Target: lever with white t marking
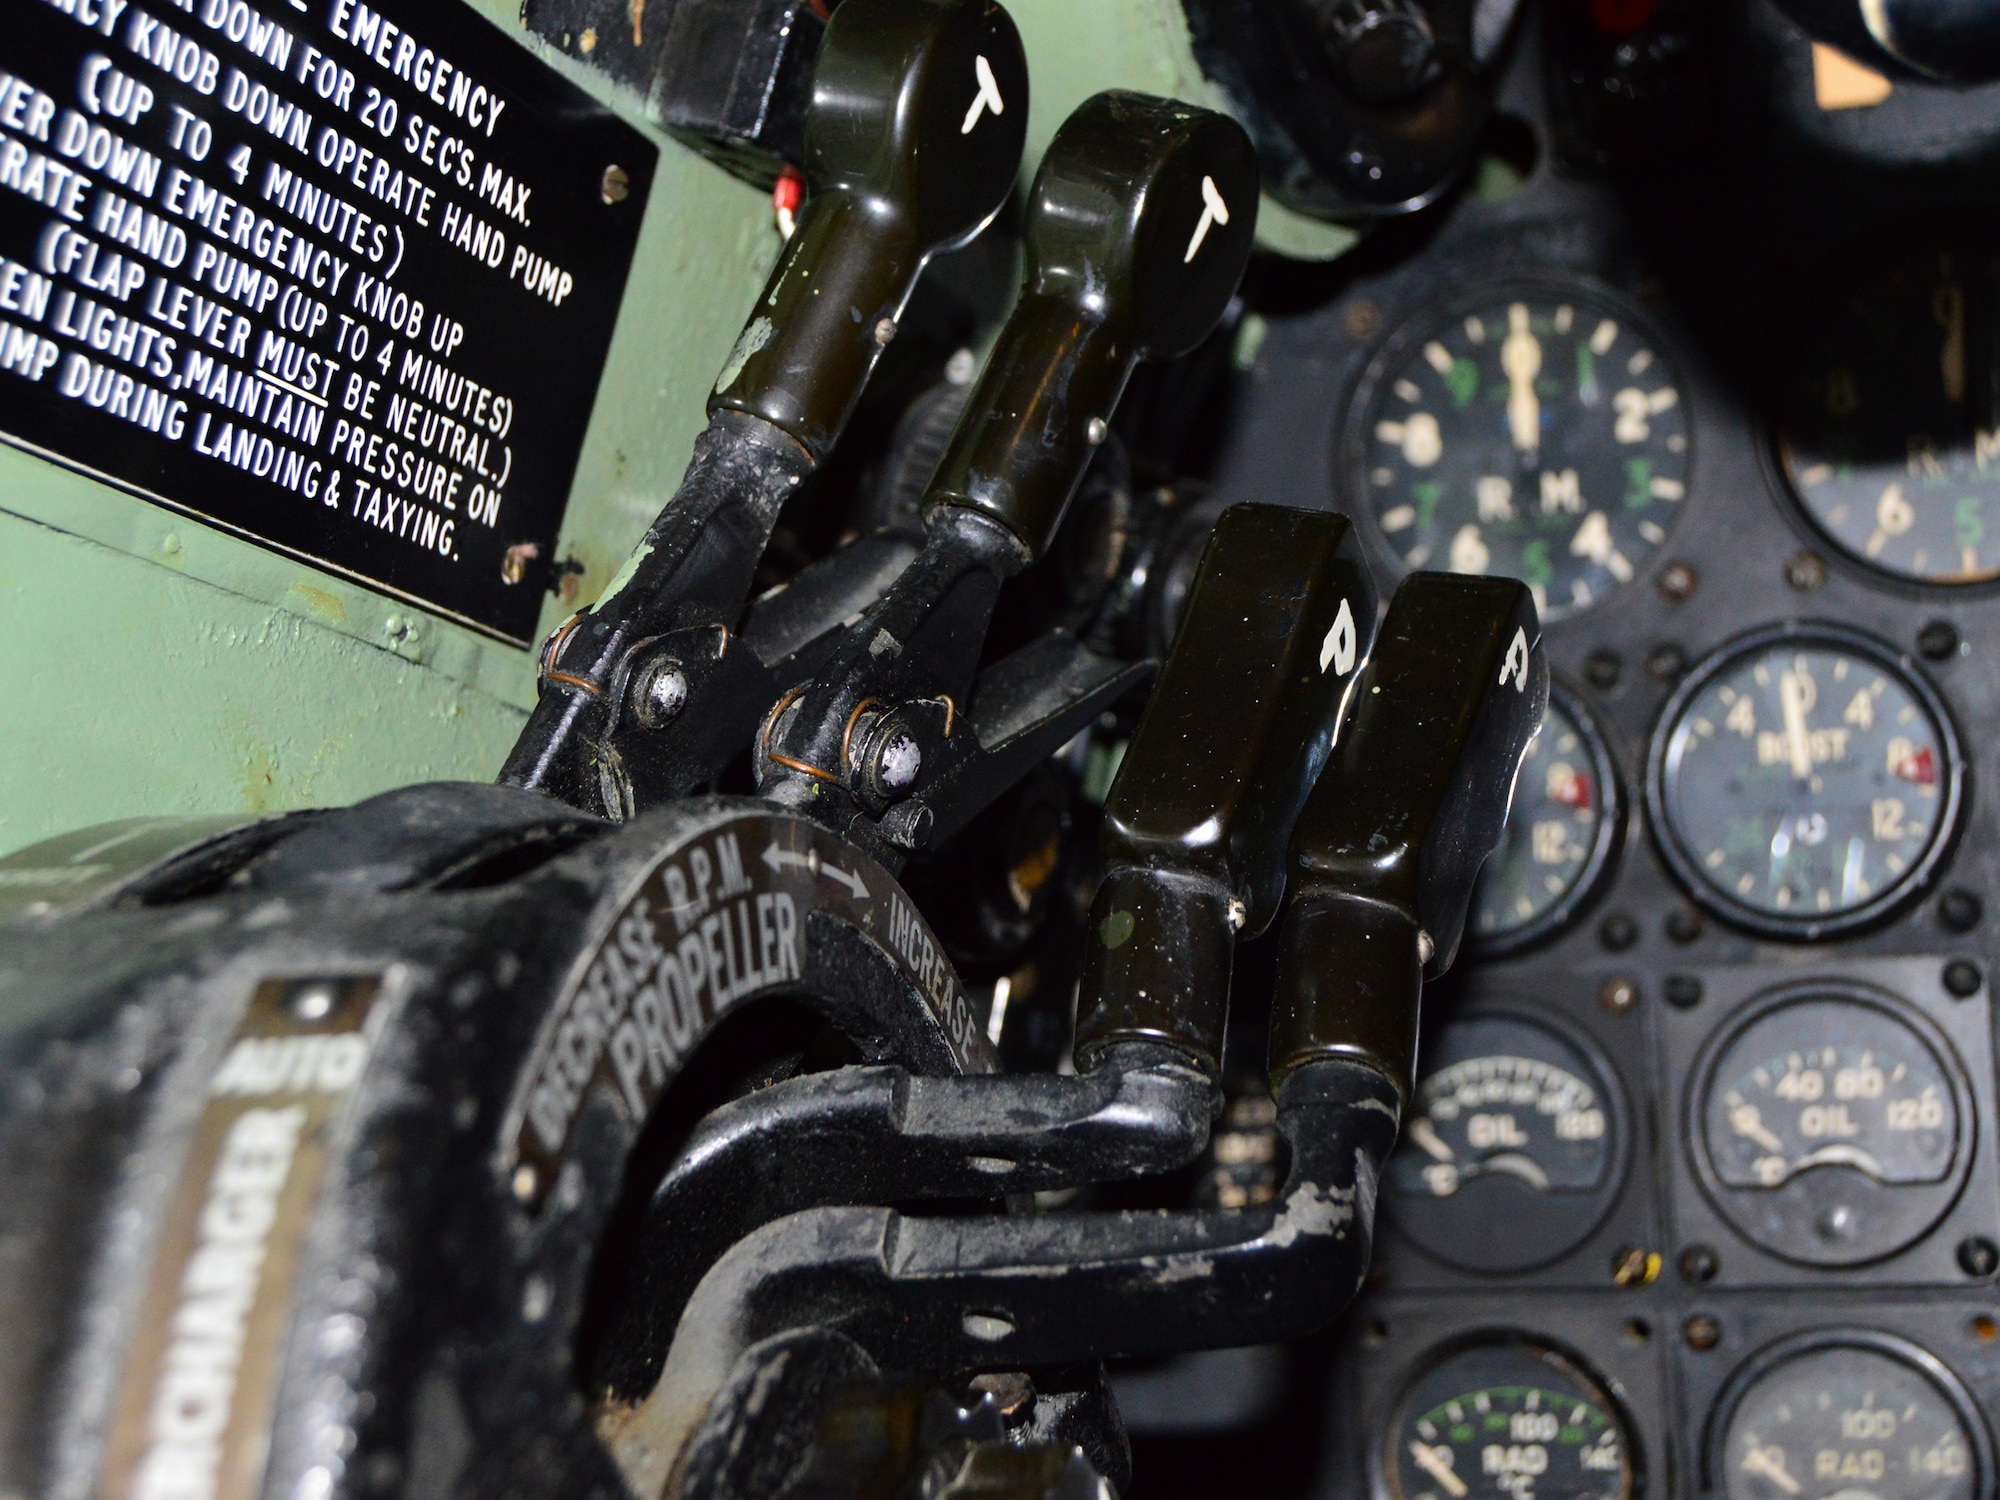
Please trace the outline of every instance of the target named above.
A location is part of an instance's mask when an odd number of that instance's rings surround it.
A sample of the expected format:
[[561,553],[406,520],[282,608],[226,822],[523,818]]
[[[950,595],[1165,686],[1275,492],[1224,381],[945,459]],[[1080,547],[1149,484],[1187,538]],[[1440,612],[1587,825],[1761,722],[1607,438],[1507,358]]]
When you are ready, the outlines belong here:
[[784,661],[765,662],[735,638],[756,566],[783,503],[832,449],[930,257],[969,241],[994,217],[1015,184],[1025,134],[1028,98],[1025,59],[1013,22],[993,0],[846,0],[826,25],[805,124],[805,174],[811,193],[776,268],[714,387],[709,418],[683,482],[598,603],[574,616],[543,646],[539,702],[500,776],[503,783],[542,791],[585,810],[619,818],[691,789],[739,750],[787,679]]

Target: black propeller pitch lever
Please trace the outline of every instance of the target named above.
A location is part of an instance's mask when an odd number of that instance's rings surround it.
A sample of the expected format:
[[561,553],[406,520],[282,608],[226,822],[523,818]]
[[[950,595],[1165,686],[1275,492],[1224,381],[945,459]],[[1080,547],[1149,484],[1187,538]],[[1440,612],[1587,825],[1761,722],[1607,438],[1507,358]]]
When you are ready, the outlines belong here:
[[1063,1214],[1001,1218],[911,1218],[883,1208],[822,1208],[770,1223],[732,1248],[700,1282],[676,1333],[661,1379],[619,1441],[627,1464],[662,1461],[691,1474],[744,1437],[747,1406],[718,1395],[741,1387],[768,1354],[804,1355],[806,1341],[841,1361],[896,1372],[1023,1368],[1092,1358],[1286,1340],[1324,1324],[1350,1300],[1369,1261],[1376,1183],[1400,1121],[1421,975],[1438,973],[1453,954],[1477,871],[1500,837],[1521,755],[1538,725],[1548,686],[1534,606],[1526,586],[1506,580],[1416,574],[1397,591],[1335,750],[1291,839],[1296,890],[1281,982],[1278,1107],[1293,1163],[1281,1195],[1271,1204],[1231,1212]]
[[726,1248],[764,1223],[812,1207],[944,1197],[983,1198],[1103,1182],[1177,1168],[1201,1152],[1213,1117],[1233,939],[1270,921],[1283,889],[1288,837],[1331,746],[1343,703],[1371,646],[1377,613],[1373,587],[1348,521],[1333,514],[1245,504],[1225,512],[1203,554],[1178,635],[1108,798],[1107,879],[1087,943],[1080,1077],[1040,1073],[931,1078],[886,1065],[851,1067],[785,1080],[727,1104],[701,1120],[654,1192],[635,1259],[637,1282],[619,1298],[623,1327],[605,1346],[628,1351],[626,1365],[594,1372],[615,1389],[637,1395],[652,1385],[692,1288]]
[[805,172],[810,192],[798,224],[715,386],[710,415],[681,485],[597,603],[562,626],[542,648],[539,703],[501,772],[501,783],[542,791],[589,812],[620,818],[689,790],[738,752],[787,678],[732,638],[779,508],[833,448],[928,259],[971,240],[996,214],[1016,182],[1026,127],[1027,77],[1021,42],[1007,13],[991,0],[846,0],[826,25],[805,122]]
[[1058,631],[974,676],[1000,584],[1044,552],[1138,362],[1187,353],[1216,327],[1239,283],[1250,249],[1259,193],[1255,153],[1244,130],[1226,116],[1151,96],[1111,91],[1086,100],[1060,128],[1037,173],[1025,215],[1023,288],[924,497],[926,541],[913,563],[849,632],[823,670],[775,703],[755,746],[762,792],[857,841],[895,867],[908,851],[947,836],[1092,720],[1142,675],[1097,656]]

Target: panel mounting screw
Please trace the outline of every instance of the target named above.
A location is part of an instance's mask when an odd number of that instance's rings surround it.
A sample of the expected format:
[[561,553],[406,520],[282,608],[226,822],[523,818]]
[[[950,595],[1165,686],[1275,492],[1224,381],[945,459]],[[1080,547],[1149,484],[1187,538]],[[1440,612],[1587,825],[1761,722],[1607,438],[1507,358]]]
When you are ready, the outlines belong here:
[[1636,985],[1628,978],[1621,976],[1614,976],[1605,980],[1598,990],[1598,1000],[1603,1009],[1614,1015],[1621,1015],[1630,1011],[1637,1003],[1638,993]]
[[1785,579],[1789,586],[1801,592],[1813,592],[1824,586],[1827,579],[1827,569],[1824,559],[1817,553],[1807,550],[1793,555],[1785,565]]
[[1950,888],[1942,894],[1937,905],[1938,921],[1946,930],[1959,933],[1967,932],[1978,925],[1983,916],[1983,902],[1977,894],[1964,888]]
[[1681,905],[1670,911],[1665,922],[1666,933],[1670,940],[1679,945],[1691,944],[1702,936],[1705,926],[1704,919],[1699,911],[1689,906]]
[[1700,978],[1687,974],[1671,974],[1664,980],[1663,993],[1668,1003],[1678,1009],[1691,1009],[1700,1003],[1703,997],[1703,986]]
[[1983,976],[1978,964],[1966,959],[1954,959],[1945,964],[1941,977],[1945,989],[1956,998],[1965,999],[1978,992],[1983,983]]
[[1657,588],[1662,597],[1673,603],[1683,602],[1694,595],[1697,590],[1699,581],[1698,573],[1691,565],[1677,561],[1663,568],[1657,579]]
[[1586,661],[1584,668],[1584,675],[1591,686],[1601,691],[1608,691],[1617,686],[1622,674],[1622,660],[1616,652],[1601,649],[1592,653]]
[[1603,947],[1613,952],[1622,951],[1633,946],[1639,935],[1636,922],[1628,915],[1622,912],[1612,912],[1599,923],[1598,938]]
[[1719,1259],[1714,1249],[1706,1244],[1697,1243],[1685,1247],[1678,1256],[1677,1266],[1682,1279],[1692,1285],[1701,1285],[1712,1281],[1719,1272]]
[[1917,650],[1927,660],[1937,664],[1946,661],[1960,654],[1962,643],[1960,633],[1955,625],[1948,620],[1938,619],[1926,623],[1919,631],[1916,638]]
[[630,192],[630,178],[625,169],[613,163],[606,167],[603,173],[600,186],[603,200],[608,206],[626,201]]
[[1967,1276],[1980,1279],[1989,1278],[2000,1266],[2000,1248],[1989,1238],[1976,1235],[1962,1240],[1956,1248],[1956,1257],[1959,1267]]
[[1722,1341],[1723,1332],[1720,1322],[1711,1315],[1698,1313],[1690,1316],[1683,1325],[1683,1334],[1688,1346],[1698,1352],[1708,1352],[1716,1348]]
[[1688,656],[1680,646],[1669,643],[1656,646],[1648,654],[1646,662],[1647,672],[1657,681],[1670,684],[1678,681],[1688,670]]

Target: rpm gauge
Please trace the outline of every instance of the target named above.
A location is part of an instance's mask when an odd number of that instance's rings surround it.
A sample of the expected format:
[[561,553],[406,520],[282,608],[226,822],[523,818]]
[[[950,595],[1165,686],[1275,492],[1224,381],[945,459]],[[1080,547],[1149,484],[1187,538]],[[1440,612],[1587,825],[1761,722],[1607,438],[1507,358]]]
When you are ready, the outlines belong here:
[[1957,741],[1940,699],[1919,676],[1879,643],[1838,626],[1813,625],[1767,629],[1731,645],[1690,676],[1667,706],[1654,746],[1648,791],[1662,851],[1698,900],[1741,924],[1770,934],[1816,940],[1870,923],[1922,890],[1936,870],[1953,835],[1963,775]]
[[1569,1358],[1541,1344],[1509,1341],[1463,1347],[1434,1366],[1404,1393],[1390,1425],[1383,1454],[1384,1470],[1393,1500],[1630,1500],[1636,1489],[1632,1445],[1619,1407],[1602,1385]]
[[1804,1335],[1757,1358],[1724,1396],[1725,1421],[1714,1435],[1710,1462],[1725,1500],[1974,1500],[1983,1494],[1984,1434],[1960,1384],[1935,1358],[1902,1340],[1871,1333]]
[[1817,1265],[1857,1264],[1894,1253],[1924,1236],[1955,1200],[1969,1148],[1970,1105],[1962,1070],[1928,1024],[1901,1003],[1867,990],[1785,992],[1758,1005],[1699,1069],[1698,1139],[1704,1185],[1736,1228],[1776,1256]]
[[1812,324],[1800,338],[1803,360],[1791,383],[1780,453],[1786,476],[1807,514],[1835,545],[1859,560],[1908,580],[1941,584],[1977,582],[2000,576],[2000,360],[1996,360],[1996,292],[2000,292],[2000,257],[1965,247],[1932,245],[1880,267],[1841,296],[1814,298]]
[[1483,955],[1492,956],[1521,949],[1560,930],[1588,900],[1609,865],[1617,838],[1620,801],[1612,759],[1586,710],[1559,685],[1553,688],[1542,727],[1523,756],[1501,843],[1482,868],[1470,915],[1469,934]]
[[1513,1272],[1544,1264],[1580,1244],[1602,1220],[1621,1178],[1626,1132],[1624,1106],[1607,1084],[1608,1069],[1573,1039],[1526,1017],[1492,1014],[1454,1019],[1426,1049],[1426,1069],[1415,1088],[1409,1118],[1384,1181],[1390,1213],[1398,1229],[1435,1257],[1468,1270],[1490,1273]]
[[1392,336],[1360,384],[1345,442],[1352,480],[1381,547],[1401,570],[1434,569],[1518,577],[1529,583],[1545,622],[1585,609],[1630,581],[1664,542],[1688,486],[1689,426],[1680,386],[1659,340],[1629,306],[1594,288],[1496,290],[1420,320]]

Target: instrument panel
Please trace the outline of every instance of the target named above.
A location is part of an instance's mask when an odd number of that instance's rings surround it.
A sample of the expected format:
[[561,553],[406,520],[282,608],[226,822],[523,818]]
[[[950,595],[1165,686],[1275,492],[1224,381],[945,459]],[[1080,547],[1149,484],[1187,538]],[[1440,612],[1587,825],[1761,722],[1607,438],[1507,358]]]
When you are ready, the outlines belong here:
[[[1245,1439],[1309,1449],[1295,1493],[1355,1500],[1619,1500],[1631,1496],[1785,1500],[1949,1500],[1995,1494],[2000,1372],[2000,1186],[1991,981],[1999,884],[1990,751],[2000,719],[2000,340],[2000,265],[1970,204],[1993,185],[1912,168],[1900,183],[1719,144],[1665,62],[1619,136],[1597,112],[1578,121],[1574,81],[1599,65],[1625,88],[1645,70],[1549,21],[1518,61],[1501,101],[1542,150],[1525,173],[1484,175],[1419,230],[1384,235],[1341,274],[1251,289],[1229,429],[1211,478],[1219,499],[1314,495],[1357,519],[1385,581],[1420,567],[1518,576],[1534,587],[1557,680],[1548,716],[1523,765],[1504,842],[1483,873],[1459,967],[1427,990],[1418,1083],[1387,1175],[1371,1286],[1317,1353],[1289,1351],[1293,1390]],[[1698,169],[1670,170],[1646,141],[1686,127]],[[1142,1419],[1138,1453],[1184,1451]],[[1578,137],[1609,141],[1593,170],[1575,164]],[[1992,89],[1955,96],[2000,123]],[[1759,45],[1806,44],[1760,19]]]

